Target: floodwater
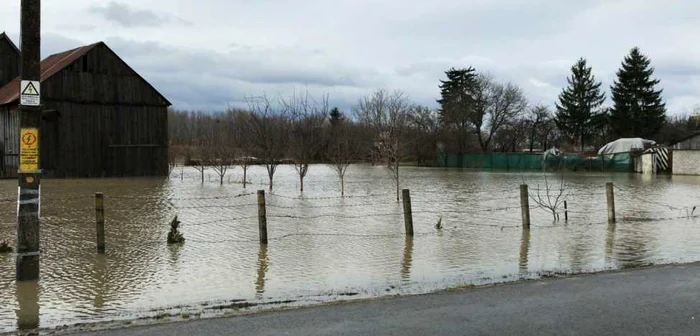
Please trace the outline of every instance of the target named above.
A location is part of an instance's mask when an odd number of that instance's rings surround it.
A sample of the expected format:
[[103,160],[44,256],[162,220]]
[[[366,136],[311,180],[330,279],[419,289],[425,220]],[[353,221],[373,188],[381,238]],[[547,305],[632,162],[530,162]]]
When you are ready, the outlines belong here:
[[[700,205],[700,177],[653,177],[634,174],[571,173],[563,176],[569,214],[566,222],[562,212],[558,222],[531,199],[532,229],[522,231],[518,185],[525,182],[545,199],[545,175],[550,186],[559,187],[560,175],[535,172],[477,172],[464,170],[408,167],[402,169],[402,186],[411,190],[415,237],[405,239],[402,204],[396,202],[393,180],[385,167],[352,166],[346,176],[346,198],[339,198],[339,186],[334,171],[323,165],[311,166],[303,195],[298,192],[298,180],[292,167],[282,165],[276,174],[274,193],[266,195],[269,245],[259,245],[255,190],[265,188],[266,172],[262,166],[249,169],[250,186],[243,189],[241,168],[234,168],[221,187],[213,171],[209,171],[202,186],[197,171],[177,168],[169,179],[146,179],[44,180],[42,186],[41,281],[17,284],[14,280],[15,264],[14,254],[0,255],[0,332],[151,316],[162,310],[196,313],[209,307],[234,302],[312,302],[342,298],[429,292],[450,287],[534,278],[549,272],[584,272],[631,267],[655,263],[700,261],[700,220],[694,219],[693,205]],[[15,245],[16,180],[0,181],[0,237]],[[93,193],[105,193],[106,255],[96,254]],[[170,219],[178,214],[186,241],[181,247],[165,245]],[[607,224],[605,185],[614,181],[618,224]],[[442,230],[434,227],[441,217]]]

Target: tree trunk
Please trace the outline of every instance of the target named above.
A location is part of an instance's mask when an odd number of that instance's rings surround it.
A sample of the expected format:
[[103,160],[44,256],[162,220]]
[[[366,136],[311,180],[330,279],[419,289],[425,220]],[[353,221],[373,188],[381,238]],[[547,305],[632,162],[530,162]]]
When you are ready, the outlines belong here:
[[483,152],[487,152],[487,150],[488,144],[484,142],[482,135],[480,131],[478,131],[477,135],[479,143],[481,147]]
[[304,175],[301,175],[300,173],[300,192],[303,193],[304,189]]
[[220,185],[223,185],[224,175],[226,174],[220,174]]
[[203,166],[199,167],[201,168],[201,184],[204,184],[204,168]]
[[464,140],[464,127],[460,127],[459,133],[458,136],[458,145],[460,162],[459,163],[459,167],[462,168],[463,166],[464,144],[463,146]]
[[344,175],[342,175],[340,176],[341,186],[341,196],[344,196]]
[[273,188],[273,175],[268,173],[269,177],[269,191],[271,192]]

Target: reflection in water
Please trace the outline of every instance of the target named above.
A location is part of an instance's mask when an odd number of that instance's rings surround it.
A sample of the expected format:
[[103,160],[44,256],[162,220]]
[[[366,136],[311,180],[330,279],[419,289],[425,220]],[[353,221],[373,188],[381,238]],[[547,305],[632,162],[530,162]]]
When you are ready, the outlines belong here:
[[260,299],[264,293],[265,289],[265,283],[266,273],[268,269],[268,248],[267,244],[260,244],[258,255],[257,268],[257,276],[255,284],[256,292],[256,297]]
[[410,282],[410,275],[411,267],[413,256],[413,236],[405,236],[405,242],[402,261],[401,266],[401,277],[403,282]]
[[528,275],[528,260],[529,248],[531,236],[531,232],[529,228],[523,228],[521,238],[520,252],[519,263],[519,274],[521,277]]
[[[185,167],[183,179],[134,178],[79,180],[45,180],[42,207],[42,273],[40,302],[24,299],[32,292],[4,284],[14,284],[15,260],[0,256],[0,333],[17,329],[17,317],[34,322],[41,307],[41,327],[112,320],[116,317],[139,317],[146,311],[234,297],[249,300],[262,296],[284,300],[292,296],[347,291],[383,292],[389,282],[400,281],[405,292],[425,292],[484,277],[512,276],[515,266],[514,253],[520,244],[518,267],[521,274],[576,268],[584,270],[615,266],[700,260],[700,246],[691,243],[700,239],[700,226],[687,219],[630,222],[624,218],[676,218],[680,213],[660,204],[670,204],[676,209],[694,205],[700,186],[700,178],[656,178],[646,183],[637,174],[572,174],[565,177],[571,190],[568,205],[575,209],[567,225],[550,226],[552,216],[539,210],[531,213],[537,236],[520,229],[520,212],[503,209],[519,209],[518,187],[525,178],[531,185],[543,184],[542,172],[477,172],[466,170],[405,167],[401,176],[413,194],[416,236],[405,240],[403,252],[396,245],[404,235],[400,203],[395,203],[394,184],[383,167],[351,165],[346,183],[346,198],[338,198],[336,173],[329,167],[314,164],[305,180],[304,200],[298,198],[297,172],[289,165],[281,165],[275,176],[275,196],[270,195],[270,238],[275,238],[274,259],[269,259],[267,246],[258,246],[257,204],[254,194],[245,195],[265,185],[249,186],[247,190],[238,184],[200,183],[198,171]],[[16,203],[2,201],[16,198],[16,181],[0,181],[0,240],[16,236]],[[109,253],[98,257],[94,250],[94,192],[104,192]],[[603,185],[612,180],[619,188],[615,194],[620,221],[617,226],[607,226]],[[188,241],[183,245],[168,247],[164,241],[171,220],[176,213],[183,223],[181,228]],[[267,181],[265,167],[254,166],[248,173],[249,181]],[[445,227],[437,232],[432,228],[438,215],[443,217]],[[242,171],[235,168],[231,181],[242,179]],[[15,316],[16,307],[24,310]]]
[[608,265],[612,262],[613,258],[614,245],[615,239],[615,235],[616,223],[612,222],[608,224],[606,233],[605,252],[605,264]]
[[632,268],[646,265],[648,262],[648,254],[657,237],[652,236],[648,230],[640,230],[644,224],[631,224],[634,226],[626,226],[624,229],[624,234],[618,238],[618,245],[615,258],[621,268]]
[[180,244],[174,244],[168,246],[170,257],[170,263],[177,271],[179,264],[179,260],[182,246],[184,245]]
[[106,262],[106,258],[104,254],[97,254],[94,261],[92,273],[94,281],[96,288],[94,291],[95,295],[94,302],[94,308],[103,308],[105,299],[104,298],[105,293],[107,293],[107,285]]
[[40,287],[38,281],[24,281],[16,283],[16,297],[19,308],[16,310],[17,322],[17,326],[19,330],[29,330],[39,328],[39,293]]

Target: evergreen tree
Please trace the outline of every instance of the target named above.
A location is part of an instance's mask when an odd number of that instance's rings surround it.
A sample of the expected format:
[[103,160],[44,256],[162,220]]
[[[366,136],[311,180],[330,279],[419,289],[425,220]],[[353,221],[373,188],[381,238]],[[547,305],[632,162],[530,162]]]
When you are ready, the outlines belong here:
[[661,96],[663,90],[655,90],[655,85],[659,84],[660,80],[651,78],[654,70],[650,65],[650,60],[640,52],[639,48],[635,47],[631,50],[629,55],[625,57],[621,67],[617,72],[617,79],[611,89],[614,106],[611,111],[610,120],[610,126],[614,134],[619,137],[634,137],[651,138],[657,135],[663,126],[666,118],[666,109]]
[[333,107],[329,112],[330,122],[333,127],[337,126],[339,124],[345,120],[345,116],[344,115],[337,107]]
[[441,80],[439,87],[441,91],[441,99],[436,100],[441,106],[439,113],[442,122],[446,125],[456,127],[458,135],[458,150],[460,154],[463,154],[466,148],[466,142],[467,136],[474,119],[475,103],[476,105],[475,93],[477,86],[477,74],[473,67],[458,69],[452,68],[445,72],[448,80]]
[[556,105],[557,110],[555,118],[556,125],[561,131],[580,144],[582,152],[584,149],[584,144],[590,139],[591,135],[597,133],[598,130],[605,125],[605,121],[606,115],[601,106],[605,100],[605,93],[601,92],[601,82],[596,82],[594,77],[591,72],[591,67],[588,67],[585,59],[581,58],[571,68],[572,76],[567,78],[568,86],[564,88],[559,97],[559,101]]

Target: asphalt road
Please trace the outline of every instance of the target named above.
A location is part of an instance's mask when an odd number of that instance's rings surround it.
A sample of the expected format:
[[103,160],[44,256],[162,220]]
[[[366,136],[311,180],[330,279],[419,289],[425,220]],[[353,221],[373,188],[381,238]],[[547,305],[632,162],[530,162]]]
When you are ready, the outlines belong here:
[[403,335],[700,335],[700,263],[677,266],[670,266],[506,285],[460,291],[323,306],[216,319],[201,320],[97,332],[84,334],[113,336],[132,335]]

